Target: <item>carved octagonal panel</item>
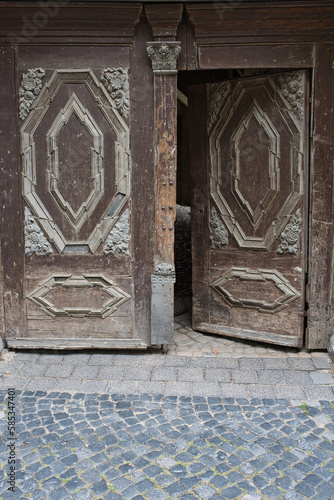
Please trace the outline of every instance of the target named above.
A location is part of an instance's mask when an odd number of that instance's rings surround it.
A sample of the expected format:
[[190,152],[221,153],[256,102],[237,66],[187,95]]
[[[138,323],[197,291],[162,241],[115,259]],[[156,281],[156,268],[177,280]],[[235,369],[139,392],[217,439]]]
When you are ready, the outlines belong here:
[[103,276],[78,276],[65,275],[50,277],[31,293],[28,297],[31,301],[42,309],[45,313],[53,318],[60,317],[98,317],[105,318],[113,313],[126,302],[131,299],[130,295]]
[[[21,151],[23,162],[23,196],[33,215],[48,239],[60,253],[94,253],[107,236],[117,221],[120,213],[130,195],[130,162],[129,129],[104,86],[97,79],[90,69],[80,70],[56,70],[49,81],[41,90],[21,130]],[[105,179],[108,173],[109,178],[107,194]],[[106,145],[105,133],[110,134]],[[50,123],[44,132],[43,128],[45,123]],[[71,176],[71,181],[67,182],[67,175]],[[77,188],[71,190],[71,183]],[[103,122],[103,132],[99,121]]]
[[[46,135],[47,142],[48,164],[49,164],[48,175],[49,180],[48,187],[51,196],[59,209],[64,216],[77,232],[81,228],[85,221],[92,213],[103,193],[104,186],[103,151],[103,134],[91,114],[84,107],[74,92],[64,108],[60,111]],[[79,125],[86,129],[91,139],[91,146],[88,152],[90,162],[88,175],[91,186],[87,199],[84,192],[82,202],[79,207],[72,208],[71,199],[66,200],[62,193],[59,184],[60,176],[59,159],[61,146],[59,143],[59,137],[63,128],[66,127],[71,119],[79,121]],[[83,162],[88,159],[78,155],[84,148],[79,145],[76,154],[78,161]],[[74,158],[68,162],[70,168],[76,162]],[[80,133],[76,133],[76,143],[80,140]],[[66,183],[66,172],[61,172],[64,177],[63,184]],[[84,175],[84,169],[80,170]]]
[[[240,307],[259,310],[259,312],[276,313],[287,307],[292,302],[300,297],[300,293],[292,287],[288,280],[283,277],[277,270],[253,270],[244,268],[232,267],[210,286],[232,307]],[[259,286],[253,287],[248,286],[251,283]]]
[[[244,210],[254,228],[257,227],[261,219],[275,197],[280,188],[279,183],[279,166],[280,138],[278,132],[266,113],[262,109],[255,99],[254,99],[250,109],[240,121],[235,131],[230,138],[230,145],[232,165],[232,192],[239,203]],[[257,179],[257,186],[260,196],[255,198],[255,204],[248,198],[253,195],[252,191],[249,187],[248,176],[257,172],[250,172],[250,166],[248,160],[249,148],[251,148],[254,137],[261,137],[261,142],[264,147],[263,158],[259,158],[268,168],[267,176]]]
[[[255,79],[239,80],[220,90],[215,87],[215,93],[208,92],[211,107],[219,106],[216,113],[211,113],[211,120],[209,124],[210,172],[210,192],[225,225],[241,248],[269,250],[295,210],[303,194],[303,158],[304,136],[303,123],[286,104],[278,83],[274,78],[266,76]],[[220,102],[216,95],[219,91],[223,92]]]

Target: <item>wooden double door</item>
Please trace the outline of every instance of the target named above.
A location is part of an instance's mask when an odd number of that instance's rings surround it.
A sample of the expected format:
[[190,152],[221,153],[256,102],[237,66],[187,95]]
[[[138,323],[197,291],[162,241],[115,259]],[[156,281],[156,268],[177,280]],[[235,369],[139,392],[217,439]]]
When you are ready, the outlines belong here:
[[307,71],[300,70],[253,77],[234,79],[189,87],[190,165],[192,188],[193,318],[193,329],[201,331],[290,346],[301,346],[303,342],[305,315],[305,292],[307,269],[308,181],[308,119],[307,115],[308,95]]

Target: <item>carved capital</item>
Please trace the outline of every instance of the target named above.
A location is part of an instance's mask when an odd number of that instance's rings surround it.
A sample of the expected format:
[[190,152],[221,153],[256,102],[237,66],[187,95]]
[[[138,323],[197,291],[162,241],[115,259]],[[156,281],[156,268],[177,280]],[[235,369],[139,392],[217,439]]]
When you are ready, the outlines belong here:
[[151,277],[151,282],[154,283],[174,283],[175,281],[175,269],[173,265],[166,263],[156,264],[154,271],[154,273]]
[[177,73],[177,60],[179,55],[181,51],[181,46],[180,42],[147,42],[147,55],[151,58],[153,71],[155,73],[169,74],[173,74]]

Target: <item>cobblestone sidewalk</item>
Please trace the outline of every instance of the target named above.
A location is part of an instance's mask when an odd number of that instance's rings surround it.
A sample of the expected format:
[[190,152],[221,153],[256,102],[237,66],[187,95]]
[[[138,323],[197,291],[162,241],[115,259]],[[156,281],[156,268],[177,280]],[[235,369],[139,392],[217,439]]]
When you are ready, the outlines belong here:
[[[70,499],[81,500],[162,500],[169,499],[192,500],[213,500],[236,499],[252,500],[271,499],[298,499],[330,500],[334,498],[334,405],[331,401],[309,406],[282,399],[200,397],[127,394],[72,394],[65,392],[16,392],[17,434],[16,444],[18,455],[15,493],[8,491],[5,465],[0,473],[0,495],[3,500],[29,499],[52,500]],[[0,455],[2,464],[6,464],[8,456],[7,439],[7,421],[2,410]],[[1,401],[6,396],[2,390]]]

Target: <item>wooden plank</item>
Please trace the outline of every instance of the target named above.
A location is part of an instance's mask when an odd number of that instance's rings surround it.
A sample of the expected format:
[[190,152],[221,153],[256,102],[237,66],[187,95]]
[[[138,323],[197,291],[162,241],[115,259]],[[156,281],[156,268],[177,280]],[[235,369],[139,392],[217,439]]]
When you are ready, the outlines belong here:
[[284,45],[280,44],[274,45],[217,45],[213,46],[198,45],[198,63],[200,69],[240,68],[299,68],[312,67],[313,63],[313,44],[299,45]]
[[333,284],[334,250],[333,235],[334,203],[334,94],[332,82],[333,76],[334,46],[328,44],[316,46],[315,54],[314,91],[313,110],[313,132],[311,154],[310,246],[309,293],[309,306],[307,340],[307,347],[315,349],[327,348],[329,337],[333,332],[334,324]]
[[191,181],[192,193],[191,201],[192,239],[192,257],[193,303],[192,314],[193,328],[197,329],[198,325],[203,322],[210,323],[210,312],[209,279],[208,281],[210,265],[208,245],[202,243],[210,239],[208,222],[208,201],[210,196],[209,191],[209,182],[207,164],[206,121],[206,96],[205,85],[190,86],[189,93],[189,118],[190,128],[189,132],[190,148]]
[[0,228],[1,256],[3,271],[4,306],[5,316],[5,330],[7,338],[16,335],[24,336],[25,328],[23,303],[24,249],[22,222],[23,218],[22,214],[20,180],[20,160],[18,148],[18,140],[17,119],[18,113],[15,84],[14,49],[7,47],[0,47],[0,79],[2,102],[0,109],[0,168],[1,200]]
[[301,347],[301,341],[300,337],[289,336],[281,335],[275,333],[255,331],[224,326],[218,325],[203,323],[199,323],[196,329],[203,332],[214,333],[222,334],[222,329],[227,337],[239,338],[247,340],[277,344],[284,346]]
[[132,109],[131,114],[132,146],[132,185],[136,187],[132,190],[133,244],[134,263],[133,268],[134,290],[134,303],[135,331],[137,336],[143,339],[146,344],[150,344],[151,320],[151,275],[153,266],[154,238],[154,168],[154,93],[153,76],[150,61],[146,54],[146,43],[152,36],[151,27],[145,18],[141,18],[141,22],[137,25],[135,38],[132,51],[131,70],[132,74],[131,81],[131,97]]
[[66,350],[89,349],[145,349],[148,347],[140,338],[128,339],[107,338],[105,339],[79,339],[81,338],[71,339],[66,338],[58,339],[52,339],[37,337],[32,337],[28,338],[23,338],[9,339],[7,347],[21,349],[49,349]]
[[263,4],[255,2],[251,3],[238,2],[234,5],[230,3],[214,3],[210,5],[188,5],[187,10],[195,27],[197,43],[209,43],[212,38],[218,38],[222,41],[232,37],[254,38],[254,41],[261,39],[272,39],[284,41],[300,40],[309,41],[321,40],[326,41],[333,39],[334,33],[333,19],[334,15],[334,7],[332,2],[313,1],[301,2],[290,1],[277,3],[267,2]]
[[63,5],[59,2],[54,2],[54,6],[46,6],[47,2],[0,2],[0,39],[5,43],[19,44],[42,43],[50,36],[64,44],[63,38],[77,39],[86,40],[90,37],[102,36],[110,40],[114,39],[119,43],[123,41],[131,42],[133,38],[134,27],[141,10],[141,3],[126,4],[115,2],[96,5],[88,4],[84,6],[78,2],[67,2]]

